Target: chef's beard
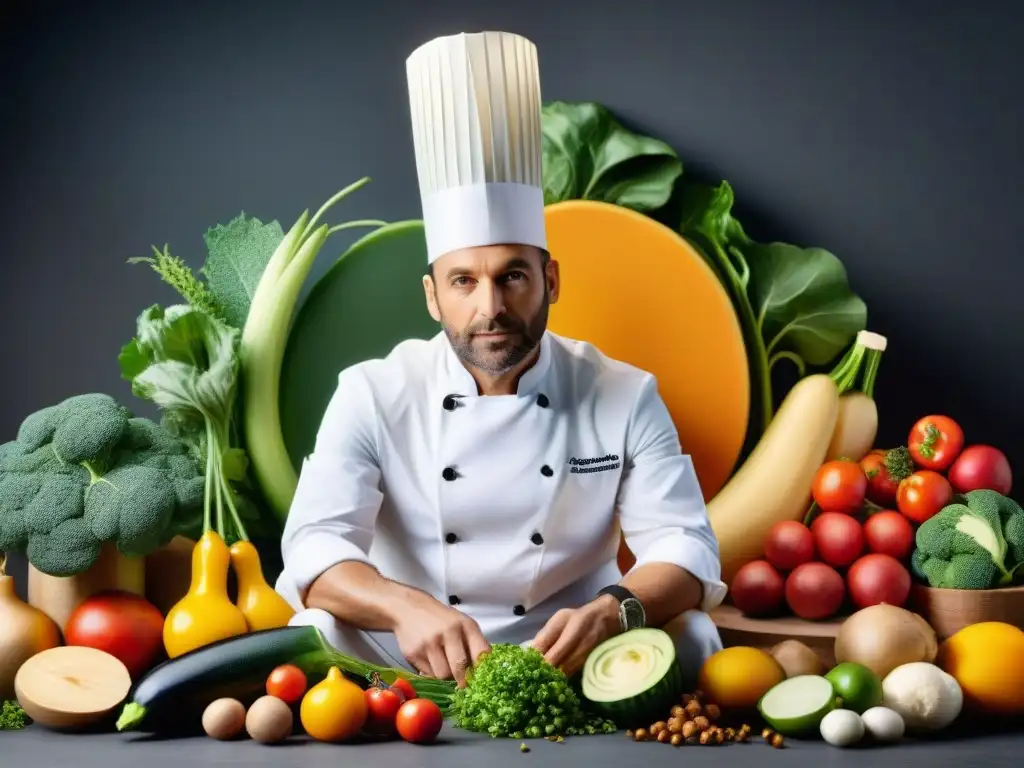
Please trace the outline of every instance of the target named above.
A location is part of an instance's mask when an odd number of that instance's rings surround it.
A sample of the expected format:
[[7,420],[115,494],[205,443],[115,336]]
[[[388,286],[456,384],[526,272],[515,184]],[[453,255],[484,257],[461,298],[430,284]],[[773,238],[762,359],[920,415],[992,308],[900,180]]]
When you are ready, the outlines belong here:
[[[507,315],[502,315],[490,321],[472,326],[460,332],[447,325],[442,316],[442,326],[456,354],[463,363],[493,376],[500,376],[514,369],[536,349],[546,329],[549,309],[549,301],[546,295],[541,307],[529,320],[525,322]],[[500,339],[489,339],[476,336],[477,333],[511,332],[513,336]]]

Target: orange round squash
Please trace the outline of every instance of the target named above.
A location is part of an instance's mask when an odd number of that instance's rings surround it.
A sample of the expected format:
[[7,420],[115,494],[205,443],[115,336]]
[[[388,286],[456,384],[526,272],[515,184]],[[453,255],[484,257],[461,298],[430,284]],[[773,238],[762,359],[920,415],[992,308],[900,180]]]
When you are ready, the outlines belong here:
[[[550,205],[545,209],[549,251],[560,267],[561,289],[559,300],[551,308],[549,328],[557,334],[590,342],[609,356],[653,373],[680,437],[684,452],[691,454],[705,499],[710,500],[730,478],[743,446],[749,421],[750,393],[748,362],[741,327],[728,293],[706,261],[682,236],[647,216],[622,207],[595,201],[571,200]],[[620,568],[632,567],[631,556],[622,550],[619,560]]]

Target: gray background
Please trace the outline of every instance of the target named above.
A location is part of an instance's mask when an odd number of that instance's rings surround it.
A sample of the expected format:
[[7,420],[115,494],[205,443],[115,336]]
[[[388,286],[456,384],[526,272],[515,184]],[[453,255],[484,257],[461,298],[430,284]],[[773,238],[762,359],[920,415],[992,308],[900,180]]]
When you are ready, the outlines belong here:
[[[600,100],[633,127],[667,140],[679,150],[690,173],[733,183],[740,217],[754,236],[828,247],[846,263],[854,289],[868,302],[870,328],[890,338],[876,394],[882,418],[880,443],[898,445],[917,416],[942,411],[960,419],[971,442],[992,442],[1024,468],[1024,415],[1015,397],[1024,382],[1020,252],[1022,12],[1009,2],[690,0],[455,2],[443,0],[359,2],[34,2],[5,2],[0,28],[0,254],[0,320],[5,368],[0,400],[0,439],[10,439],[28,413],[79,392],[104,391],[138,405],[119,376],[116,357],[142,307],[174,297],[147,268],[124,262],[166,242],[195,267],[201,263],[203,230],[242,211],[286,224],[363,174],[375,180],[336,212],[345,218],[419,218],[403,62],[409,51],[435,35],[492,28],[521,32],[539,45],[544,99]],[[317,279],[351,238],[338,237],[322,254],[309,282]]]

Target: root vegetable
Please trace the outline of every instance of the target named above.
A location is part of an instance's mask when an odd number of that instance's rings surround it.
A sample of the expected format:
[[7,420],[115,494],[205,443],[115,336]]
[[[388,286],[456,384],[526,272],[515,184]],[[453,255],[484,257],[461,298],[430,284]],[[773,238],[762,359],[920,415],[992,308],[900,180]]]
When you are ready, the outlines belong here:
[[732,582],[729,591],[734,605],[744,614],[752,617],[767,616],[778,611],[784,601],[785,582],[781,574],[766,560],[755,560],[741,567]]
[[833,568],[823,563],[811,562],[799,566],[786,579],[786,602],[796,615],[807,620],[821,620],[835,615],[842,605],[846,590],[842,576]]
[[[836,423],[826,456],[827,460],[844,459],[859,461],[872,449],[877,435],[879,419],[877,405],[873,398],[873,390],[882,354],[887,347],[887,338],[875,333],[862,331],[857,334],[855,343],[840,363],[837,370],[841,371],[841,390],[848,390],[840,397]],[[861,372],[863,362],[863,379],[858,389],[851,389]]]
[[824,671],[824,666],[819,656],[810,648],[799,641],[790,639],[782,642],[773,647],[770,653],[785,671],[787,678],[796,677],[802,675],[821,675]]
[[921,616],[905,609],[890,605],[880,604],[859,610],[848,618],[839,629],[835,643],[835,655],[837,663],[851,661],[865,665],[882,679],[900,665],[913,662],[933,662],[937,656],[938,644],[935,632]]
[[925,731],[935,731],[944,729],[953,723],[959,715],[963,706],[963,693],[956,679],[933,664],[925,662],[912,662],[895,667],[883,680],[883,705],[899,714],[908,730]]
[[230,740],[239,735],[245,726],[246,722],[246,709],[240,701],[232,698],[220,698],[210,703],[204,711],[202,718],[202,724],[205,733],[212,738],[219,740]]
[[16,593],[14,579],[5,573],[6,558],[0,551],[0,702],[15,698],[14,680],[17,672],[23,663],[37,653],[60,645],[61,639],[57,624],[42,611],[21,600]]
[[131,680],[128,670],[120,660],[106,652],[88,647],[60,646],[43,651],[32,657],[21,666],[15,678],[15,689],[18,702],[36,724],[55,730],[74,729],[91,726],[107,717],[127,696],[131,687]]

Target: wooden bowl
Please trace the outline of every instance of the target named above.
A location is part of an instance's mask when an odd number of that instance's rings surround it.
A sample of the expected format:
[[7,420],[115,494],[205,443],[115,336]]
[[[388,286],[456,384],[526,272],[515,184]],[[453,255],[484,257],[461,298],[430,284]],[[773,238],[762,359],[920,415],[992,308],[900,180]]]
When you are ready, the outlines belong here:
[[839,629],[847,617],[841,616],[821,621],[809,621],[789,616],[767,619],[757,619],[746,617],[735,606],[724,604],[711,611],[710,615],[717,627],[724,647],[745,646],[758,648],[767,652],[780,642],[791,639],[800,641],[816,653],[827,670],[835,665],[834,645]]
[[1024,630],[1024,587],[1012,587],[988,590],[964,590],[931,588],[920,584],[913,584],[907,608],[919,614],[933,627],[940,642],[968,625],[992,621],[1008,623]]

